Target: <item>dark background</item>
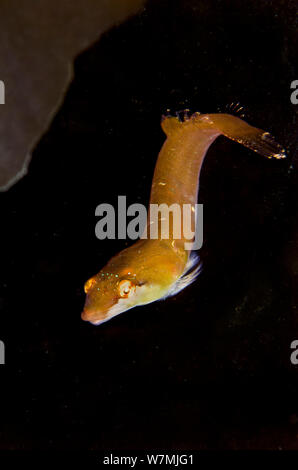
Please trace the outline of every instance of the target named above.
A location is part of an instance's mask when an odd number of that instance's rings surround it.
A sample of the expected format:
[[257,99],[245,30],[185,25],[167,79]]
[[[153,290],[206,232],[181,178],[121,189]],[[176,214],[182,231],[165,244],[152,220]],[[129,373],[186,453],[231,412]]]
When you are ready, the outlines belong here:
[[[36,147],[28,175],[1,197],[1,232],[0,339],[6,343],[6,365],[1,367],[0,448],[27,449],[270,449],[298,449],[298,367],[290,363],[290,343],[298,338],[297,297],[298,250],[297,245],[297,107],[290,102],[290,83],[297,78],[297,22],[295,2],[161,0],[148,2],[145,11],[107,34],[76,60],[74,80],[49,130]],[[236,101],[244,105],[248,122],[269,131],[287,148],[288,158],[284,161],[267,160],[227,139],[219,138],[208,152],[201,175],[199,202],[204,204],[204,246],[200,253],[205,268],[197,282],[174,298],[132,310],[98,327],[81,322],[80,315],[84,301],[83,283],[104,265],[109,258],[127,245],[125,241],[100,241],[95,238],[95,207],[102,202],[117,204],[117,195],[127,195],[128,203],[148,203],[153,171],[158,152],[165,138],[160,127],[160,116],[169,108],[174,112],[185,108],[202,112],[215,112]]]

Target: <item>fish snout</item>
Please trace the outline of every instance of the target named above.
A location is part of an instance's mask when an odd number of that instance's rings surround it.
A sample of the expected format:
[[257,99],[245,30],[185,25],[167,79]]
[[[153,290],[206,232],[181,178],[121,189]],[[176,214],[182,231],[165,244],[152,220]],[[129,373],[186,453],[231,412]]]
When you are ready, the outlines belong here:
[[81,314],[81,319],[85,321],[89,321],[89,316],[88,312],[84,309]]
[[105,321],[106,315],[104,312],[94,311],[84,308],[84,309],[81,314],[81,319],[84,321],[86,321],[96,325]]

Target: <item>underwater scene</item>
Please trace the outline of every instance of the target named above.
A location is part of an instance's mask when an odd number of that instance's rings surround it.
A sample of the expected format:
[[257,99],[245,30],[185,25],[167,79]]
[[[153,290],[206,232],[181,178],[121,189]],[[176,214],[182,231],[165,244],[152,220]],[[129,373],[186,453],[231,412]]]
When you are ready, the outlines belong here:
[[198,451],[298,450],[298,168],[298,6],[296,1],[182,0],[81,1],[65,2],[4,0],[0,8],[0,202],[1,206],[0,317],[0,451],[98,451],[99,464],[137,466],[143,463],[193,466]]

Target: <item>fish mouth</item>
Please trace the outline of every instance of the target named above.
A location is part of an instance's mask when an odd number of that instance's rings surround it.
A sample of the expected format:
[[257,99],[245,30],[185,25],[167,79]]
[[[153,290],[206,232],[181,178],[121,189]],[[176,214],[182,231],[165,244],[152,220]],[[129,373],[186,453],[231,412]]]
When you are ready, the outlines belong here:
[[101,313],[97,312],[99,311],[93,312],[91,312],[85,309],[84,309],[82,313],[81,314],[81,319],[84,321],[92,323],[93,325],[97,325],[106,321],[107,319],[107,314],[103,312]]
[[133,305],[129,305],[123,300],[119,298],[119,301],[109,309],[105,311],[101,311],[95,310],[94,311],[84,308],[84,309],[81,315],[82,320],[90,322],[94,325],[98,325],[103,323],[124,312],[134,307]]

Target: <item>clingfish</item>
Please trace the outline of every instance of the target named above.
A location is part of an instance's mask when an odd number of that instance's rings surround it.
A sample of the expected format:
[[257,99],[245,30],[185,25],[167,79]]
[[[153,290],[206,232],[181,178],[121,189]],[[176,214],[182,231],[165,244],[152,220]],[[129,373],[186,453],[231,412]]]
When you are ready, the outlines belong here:
[[[112,258],[100,272],[85,282],[86,299],[82,319],[98,325],[134,307],[147,304],[176,294],[193,282],[200,273],[201,267],[199,258],[194,251],[186,249],[184,235],[179,239],[173,236],[174,226],[172,221],[167,239],[159,236],[154,239],[141,239]],[[204,114],[196,113],[191,116],[185,114],[184,118],[169,116],[163,118],[162,127],[167,137],[160,151],[154,173],[149,204],[179,205],[190,204],[194,208],[197,202],[199,179],[203,161],[209,147],[219,135],[223,135],[266,157],[279,159],[285,157],[285,151],[272,137],[269,133],[251,126],[238,117],[228,114]],[[146,228],[150,226],[150,210]]]

